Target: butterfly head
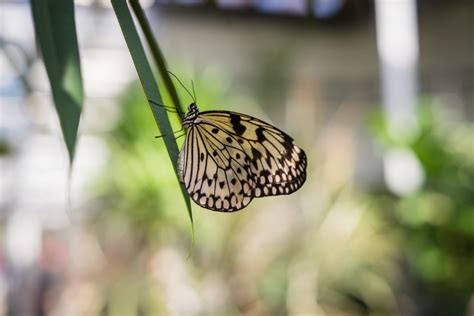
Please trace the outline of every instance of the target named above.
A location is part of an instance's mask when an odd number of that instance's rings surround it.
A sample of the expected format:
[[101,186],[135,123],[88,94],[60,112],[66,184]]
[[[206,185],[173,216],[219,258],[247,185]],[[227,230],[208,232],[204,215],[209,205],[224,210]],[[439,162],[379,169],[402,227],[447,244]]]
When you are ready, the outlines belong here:
[[182,123],[185,128],[187,128],[193,124],[195,120],[198,116],[199,115],[199,111],[195,101],[188,106],[188,110],[183,120],[183,123]]

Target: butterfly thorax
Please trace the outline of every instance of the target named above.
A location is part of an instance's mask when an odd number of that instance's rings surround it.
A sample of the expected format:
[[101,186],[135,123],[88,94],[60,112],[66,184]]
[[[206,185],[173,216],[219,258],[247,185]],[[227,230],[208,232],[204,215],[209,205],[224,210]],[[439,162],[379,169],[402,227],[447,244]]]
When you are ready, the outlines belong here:
[[183,127],[187,129],[188,128],[194,124],[199,115],[199,111],[197,106],[193,101],[188,107],[188,111],[185,116],[182,123]]

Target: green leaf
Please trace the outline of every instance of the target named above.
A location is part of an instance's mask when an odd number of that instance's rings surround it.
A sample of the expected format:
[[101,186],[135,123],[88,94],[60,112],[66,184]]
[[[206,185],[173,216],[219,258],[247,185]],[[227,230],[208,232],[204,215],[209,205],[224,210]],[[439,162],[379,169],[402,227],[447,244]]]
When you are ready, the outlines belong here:
[[153,35],[150,25],[140,4],[138,0],[129,0],[130,4],[137,19],[142,29],[145,38],[147,42],[154,60],[164,84],[164,85],[168,91],[172,101],[176,109],[184,113],[185,111],[181,103],[176,89],[172,81],[168,72],[167,65],[160,48]]
[[84,97],[79,54],[75,25],[74,12],[74,4],[73,0],[32,0],[31,3],[33,19],[36,37],[50,82],[53,98],[69,156],[70,162],[72,162],[74,155],[78,128]]
[[[125,0],[112,0],[113,7],[121,28],[139,77],[147,99],[159,104],[163,104],[161,95],[151,69],[134,23],[127,4]],[[178,156],[179,152],[176,140],[173,135],[173,131],[166,111],[164,107],[155,106],[150,103],[151,110],[161,134],[164,135],[163,139],[178,179]],[[194,241],[194,232],[193,219],[189,195],[181,182],[180,184],[190,220],[193,237]]]

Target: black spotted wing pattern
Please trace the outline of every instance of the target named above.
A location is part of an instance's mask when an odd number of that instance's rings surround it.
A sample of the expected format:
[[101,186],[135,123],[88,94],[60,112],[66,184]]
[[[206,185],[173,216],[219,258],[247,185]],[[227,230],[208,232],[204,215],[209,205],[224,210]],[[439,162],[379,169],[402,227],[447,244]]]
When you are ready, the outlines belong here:
[[240,210],[249,204],[253,198],[267,196],[289,194],[299,189],[305,181],[307,160],[304,151],[295,145],[292,138],[277,128],[256,118],[243,114],[225,111],[209,111],[199,113],[197,120],[187,130],[185,142],[180,154],[180,178],[185,185],[192,199],[201,206],[212,210],[228,212]]

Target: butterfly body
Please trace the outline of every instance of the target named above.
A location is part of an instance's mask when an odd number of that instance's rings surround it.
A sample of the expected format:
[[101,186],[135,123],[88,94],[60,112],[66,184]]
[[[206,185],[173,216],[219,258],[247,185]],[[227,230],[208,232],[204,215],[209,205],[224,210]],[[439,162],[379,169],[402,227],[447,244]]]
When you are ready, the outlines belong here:
[[240,210],[249,204],[253,198],[267,196],[289,194],[300,188],[305,181],[307,160],[304,151],[295,145],[292,138],[277,128],[256,118],[244,114],[227,111],[211,111],[199,112],[197,105],[192,102],[183,120],[183,126],[186,132],[186,137],[179,156],[179,175],[192,199],[200,206],[216,211],[230,212]]

